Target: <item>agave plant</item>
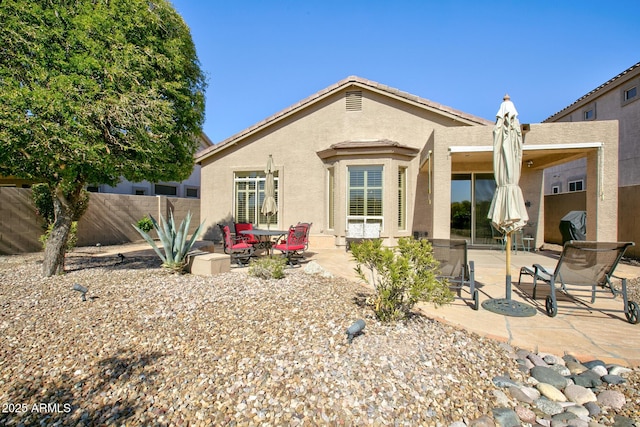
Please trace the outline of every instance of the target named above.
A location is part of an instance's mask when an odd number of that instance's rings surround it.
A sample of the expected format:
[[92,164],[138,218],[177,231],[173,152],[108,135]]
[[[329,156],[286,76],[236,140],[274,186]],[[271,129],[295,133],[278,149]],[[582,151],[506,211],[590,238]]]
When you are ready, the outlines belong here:
[[164,250],[164,253],[159,249],[153,239],[144,231],[136,225],[131,224],[140,234],[153,248],[163,262],[163,266],[177,272],[183,271],[187,261],[186,256],[191,249],[202,229],[204,223],[200,224],[189,240],[187,234],[191,220],[192,215],[189,211],[184,219],[177,228],[174,219],[173,212],[170,212],[170,217],[168,222],[160,213],[160,224],[150,215],[149,216],[161,242]]

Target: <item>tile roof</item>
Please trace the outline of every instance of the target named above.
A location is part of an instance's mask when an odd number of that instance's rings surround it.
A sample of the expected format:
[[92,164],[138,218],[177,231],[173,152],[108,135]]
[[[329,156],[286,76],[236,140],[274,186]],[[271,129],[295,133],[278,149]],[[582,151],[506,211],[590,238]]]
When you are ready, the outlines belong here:
[[632,72],[634,70],[640,68],[640,61],[622,72],[601,85],[579,98],[568,106],[557,112],[553,114],[541,122],[543,123],[551,121],[551,119],[570,109],[577,104],[586,99],[599,92],[609,88],[616,81]]
[[235,142],[261,129],[282,118],[286,117],[303,108],[325,97],[346,87],[354,85],[383,93],[387,95],[394,96],[402,100],[416,104],[421,107],[441,114],[448,115],[467,124],[490,125],[494,123],[487,120],[426,99],[377,82],[355,76],[350,76],[320,91],[251,126],[208,148],[199,152],[196,161],[198,162],[203,160],[211,154],[220,150],[226,146]]

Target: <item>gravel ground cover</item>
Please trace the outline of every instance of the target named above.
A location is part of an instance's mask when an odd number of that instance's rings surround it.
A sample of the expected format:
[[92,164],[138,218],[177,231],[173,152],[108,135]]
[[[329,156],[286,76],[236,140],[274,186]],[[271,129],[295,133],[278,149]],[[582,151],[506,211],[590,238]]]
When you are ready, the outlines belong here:
[[[48,278],[40,277],[42,254],[0,257],[0,425],[316,425],[450,425],[456,421],[471,425],[498,405],[493,377],[506,376],[516,381],[526,381],[509,346],[417,315],[401,325],[378,324],[364,301],[370,290],[346,280],[308,275],[300,269],[288,269],[285,280],[259,280],[236,271],[212,277],[168,274],[156,258],[127,258],[121,264],[118,257],[82,255],[68,257],[65,275]],[[633,369],[625,384],[610,386],[626,395],[627,404],[617,411],[605,411],[597,421],[612,424],[615,415],[638,416],[640,371]],[[365,333],[348,344],[344,330],[358,318],[366,321]],[[87,287],[87,302],[72,288],[75,283]]]

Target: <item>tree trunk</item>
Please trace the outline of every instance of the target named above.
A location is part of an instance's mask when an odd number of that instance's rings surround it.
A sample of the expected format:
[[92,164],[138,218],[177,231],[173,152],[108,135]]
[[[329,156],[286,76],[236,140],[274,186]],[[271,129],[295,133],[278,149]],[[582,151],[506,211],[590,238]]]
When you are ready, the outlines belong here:
[[67,241],[69,236],[73,219],[73,208],[72,206],[73,200],[67,200],[60,186],[57,186],[53,195],[53,200],[55,219],[54,226],[45,246],[43,266],[43,275],[47,277],[64,273],[64,261]]

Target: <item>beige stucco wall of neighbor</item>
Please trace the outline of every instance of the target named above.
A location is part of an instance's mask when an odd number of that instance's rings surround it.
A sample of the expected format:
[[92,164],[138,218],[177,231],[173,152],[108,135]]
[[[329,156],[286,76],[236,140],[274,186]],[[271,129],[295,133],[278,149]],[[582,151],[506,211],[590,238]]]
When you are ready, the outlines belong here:
[[[142,241],[141,236],[130,226],[148,213],[158,219],[160,212],[166,219],[171,209],[177,224],[184,219],[189,210],[193,215],[189,232],[192,233],[200,222],[200,200],[158,196],[140,196],[92,193],[88,209],[78,224],[78,246],[108,245]],[[12,254],[28,252],[36,252],[42,249],[39,238],[42,233],[41,220],[35,213],[30,189],[8,188],[0,187],[0,254]]]
[[[392,242],[396,237],[412,234],[412,227],[426,228],[427,224],[421,220],[430,208],[425,201],[418,201],[416,196],[425,194],[424,179],[418,179],[420,155],[411,158],[383,155],[364,158],[356,156],[340,156],[324,161],[316,154],[334,144],[347,141],[388,139],[405,146],[422,149],[435,130],[462,123],[399,100],[363,89],[362,111],[345,112],[345,90],[354,90],[346,88],[314,103],[307,108],[253,134],[202,161],[202,182],[201,215],[207,223],[207,238],[219,237],[216,223],[234,221],[234,195],[233,188],[234,172],[264,170],[268,156],[272,154],[279,175],[278,224],[274,226],[282,229],[298,222],[312,222],[310,247],[322,244],[345,245],[347,165],[383,165],[384,193],[383,205],[385,220],[381,236]],[[397,169],[400,165],[408,168],[407,190],[409,197],[408,230],[397,230]],[[328,229],[328,168],[335,168],[335,229]]]

